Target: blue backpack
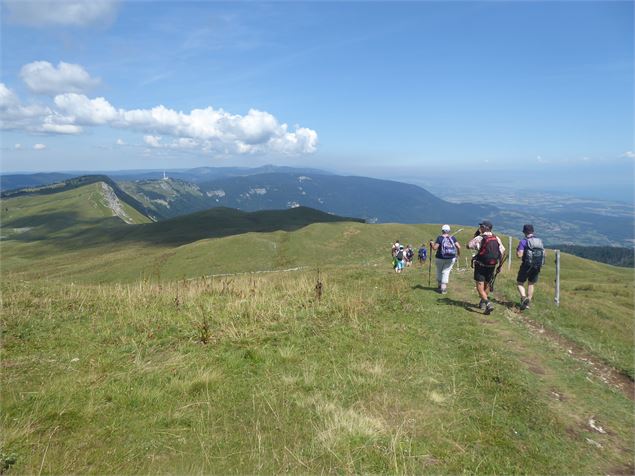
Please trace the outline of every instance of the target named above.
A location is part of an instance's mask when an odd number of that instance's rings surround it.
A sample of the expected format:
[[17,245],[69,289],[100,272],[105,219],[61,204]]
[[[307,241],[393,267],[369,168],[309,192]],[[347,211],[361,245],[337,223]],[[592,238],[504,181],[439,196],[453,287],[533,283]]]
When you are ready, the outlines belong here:
[[421,247],[418,251],[418,256],[421,260],[425,260],[427,257],[427,250],[425,247]]
[[441,243],[441,255],[443,259],[448,259],[456,257],[456,249],[455,244],[451,237],[447,236],[444,236]]

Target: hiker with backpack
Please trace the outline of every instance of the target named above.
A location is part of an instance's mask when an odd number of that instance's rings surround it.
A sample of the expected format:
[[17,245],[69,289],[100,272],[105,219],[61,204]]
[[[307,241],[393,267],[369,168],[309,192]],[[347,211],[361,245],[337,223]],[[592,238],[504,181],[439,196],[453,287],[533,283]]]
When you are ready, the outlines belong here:
[[406,248],[405,253],[406,266],[409,267],[411,266],[413,257],[414,257],[414,252],[411,245],[409,243]]
[[480,297],[479,308],[483,310],[486,315],[490,314],[494,308],[493,304],[489,300],[488,291],[492,288],[492,284],[503,263],[506,250],[501,241],[497,236],[492,233],[493,225],[488,219],[479,224],[479,228],[475,233],[473,239],[469,241],[468,248],[478,252],[473,258],[472,262],[477,291]]
[[405,263],[405,255],[404,246],[400,245],[398,250],[395,256],[396,262],[397,260],[395,271],[400,274],[404,267]]
[[427,248],[423,242],[421,246],[418,250],[418,259],[420,264],[424,264],[427,258]]
[[[543,243],[541,239],[534,236],[534,226],[526,223],[523,227],[523,234],[526,236],[520,242],[517,248],[517,257],[522,259],[517,278],[517,283],[520,296],[520,310],[524,310],[530,307],[534,292],[534,286],[538,280],[541,269],[545,261],[545,252]],[[527,290],[525,290],[524,283],[528,282]]]
[[397,263],[398,261],[396,257],[399,250],[399,246],[400,246],[399,240],[397,240],[392,244],[391,249],[391,254],[393,270],[394,268],[396,272],[397,270]]
[[460,256],[460,245],[454,236],[450,235],[451,228],[447,224],[442,226],[442,234],[437,237],[435,241],[430,241],[431,248],[436,251],[435,256],[435,260],[437,275],[437,284],[438,282],[437,292],[443,294],[447,294],[447,288],[449,280],[449,276],[452,268],[458,256]]

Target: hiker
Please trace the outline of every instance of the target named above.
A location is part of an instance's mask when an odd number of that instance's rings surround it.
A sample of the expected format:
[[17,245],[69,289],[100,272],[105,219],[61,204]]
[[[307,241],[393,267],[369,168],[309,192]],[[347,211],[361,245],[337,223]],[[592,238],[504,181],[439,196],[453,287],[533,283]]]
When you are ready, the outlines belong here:
[[[520,296],[520,310],[524,310],[530,307],[534,292],[534,286],[538,280],[541,269],[545,261],[545,252],[543,243],[541,239],[534,236],[534,228],[532,224],[524,224],[522,233],[526,236],[520,242],[516,251],[517,257],[522,260],[517,277],[517,283]],[[525,291],[524,282],[528,282],[527,290]]]
[[409,267],[411,266],[413,257],[414,256],[414,252],[411,245],[409,244],[408,244],[405,251],[406,266]]
[[420,248],[418,250],[418,259],[420,264],[424,264],[427,258],[427,247],[422,243]]
[[480,297],[479,308],[483,310],[487,316],[493,311],[494,307],[489,300],[488,292],[491,288],[496,275],[500,270],[505,253],[505,249],[500,239],[492,233],[493,225],[489,220],[484,220],[475,233],[473,239],[469,241],[468,248],[477,251],[477,254],[473,257],[474,279],[476,283],[477,291]]
[[391,251],[392,256],[395,257],[398,252],[400,248],[400,245],[399,240],[396,240],[392,246]]
[[441,227],[442,234],[437,237],[435,241],[430,241],[431,248],[435,250],[435,260],[438,286],[437,291],[442,294],[447,294],[447,287],[451,270],[458,256],[460,256],[460,245],[455,237],[449,234],[451,230],[450,226],[446,224]]
[[400,245],[396,255],[395,256],[395,257],[397,261],[395,271],[400,274],[404,267],[405,261],[405,254],[403,245]]

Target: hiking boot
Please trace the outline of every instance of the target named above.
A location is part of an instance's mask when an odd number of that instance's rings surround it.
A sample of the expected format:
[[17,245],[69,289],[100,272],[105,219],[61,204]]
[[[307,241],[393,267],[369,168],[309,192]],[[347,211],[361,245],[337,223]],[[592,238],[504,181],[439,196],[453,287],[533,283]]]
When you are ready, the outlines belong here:
[[487,315],[489,315],[494,309],[494,307],[492,303],[488,301],[485,306],[484,314]]
[[479,303],[479,307],[481,310],[485,310],[486,305],[487,301],[486,301],[481,298]]
[[530,299],[527,297],[526,297],[521,300],[520,309],[520,310],[524,310],[530,307]]

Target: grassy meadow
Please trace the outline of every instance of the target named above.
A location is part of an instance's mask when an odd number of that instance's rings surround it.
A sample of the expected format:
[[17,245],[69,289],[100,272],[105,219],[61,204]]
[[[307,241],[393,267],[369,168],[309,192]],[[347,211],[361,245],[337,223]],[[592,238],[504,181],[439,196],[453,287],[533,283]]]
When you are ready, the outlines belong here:
[[[531,310],[519,313],[514,280],[518,262],[498,277],[493,315],[482,315],[466,262],[452,272],[449,294],[441,296],[428,286],[428,268],[415,265],[398,276],[390,267],[389,246],[394,238],[417,245],[437,235],[438,225],[370,225],[349,222],[313,224],[303,227],[211,237],[181,244],[145,236],[128,224],[134,239],[80,241],[89,228],[72,221],[56,229],[70,241],[5,236],[5,227],[19,228],[3,214],[2,267],[1,471],[8,474],[289,473],[332,473],[633,474],[635,451],[633,403],[633,271],[563,255],[561,307],[553,305],[553,254],[549,254]],[[597,366],[608,366],[629,379],[625,386],[604,377]],[[95,216],[92,207],[78,216]],[[464,244],[471,232],[457,235]],[[10,200],[5,200],[2,208],[14,209]]]

